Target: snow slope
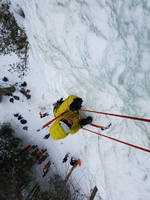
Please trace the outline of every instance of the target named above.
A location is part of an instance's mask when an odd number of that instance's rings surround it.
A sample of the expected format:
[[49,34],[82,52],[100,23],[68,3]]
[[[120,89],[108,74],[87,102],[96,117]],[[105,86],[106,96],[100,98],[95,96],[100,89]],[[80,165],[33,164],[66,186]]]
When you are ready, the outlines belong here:
[[[83,98],[84,102],[84,108],[100,111],[137,116],[146,118],[150,118],[150,69],[149,65],[150,59],[150,27],[149,23],[150,13],[150,2],[147,0],[128,0],[124,1],[120,0],[74,0],[44,0],[11,0],[12,4],[11,8],[19,24],[24,25],[30,43],[29,62],[30,71],[25,79],[27,81],[32,93],[32,98],[30,101],[18,102],[3,115],[9,115],[10,110],[14,109],[23,113],[28,120],[29,124],[29,131],[26,137],[32,142],[38,143],[48,148],[54,162],[62,176],[65,176],[67,169],[62,164],[62,159],[65,153],[69,152],[73,155],[79,157],[82,161],[82,166],[74,171],[72,181],[76,180],[85,194],[89,194],[91,188],[96,184],[99,190],[95,199],[99,199],[112,200],[149,200],[150,192],[150,154],[97,136],[81,130],[76,134],[60,141],[44,140],[41,138],[49,131],[46,129],[37,134],[36,129],[53,117],[52,112],[52,104],[58,99],[62,97],[66,98],[69,94],[74,94]],[[104,132],[110,136],[147,148],[150,148],[150,125],[146,123],[129,120],[103,116],[92,114],[94,118],[94,123],[105,125],[111,121],[112,127],[108,130]],[[42,109],[50,114],[48,118],[40,119],[38,114]],[[18,11],[21,7],[25,15],[25,20],[20,16]],[[92,130],[99,131],[98,129],[92,127]],[[21,132],[22,136],[27,133]]]

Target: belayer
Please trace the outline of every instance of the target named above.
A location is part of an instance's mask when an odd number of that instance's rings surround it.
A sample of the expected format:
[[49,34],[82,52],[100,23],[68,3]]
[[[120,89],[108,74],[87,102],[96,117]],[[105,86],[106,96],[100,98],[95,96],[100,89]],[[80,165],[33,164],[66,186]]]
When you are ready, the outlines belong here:
[[[74,134],[78,131],[84,126],[88,124],[92,123],[92,117],[90,116],[86,117],[88,118],[80,119],[79,111],[82,105],[83,99],[77,96],[72,95],[70,96],[64,100],[62,98],[55,103],[54,106],[53,112],[55,117],[60,116],[58,119],[56,119],[52,125],[49,130],[49,134],[44,137],[46,140],[50,135],[52,139],[56,140],[65,138],[69,134]],[[64,113],[65,112],[67,113]]]

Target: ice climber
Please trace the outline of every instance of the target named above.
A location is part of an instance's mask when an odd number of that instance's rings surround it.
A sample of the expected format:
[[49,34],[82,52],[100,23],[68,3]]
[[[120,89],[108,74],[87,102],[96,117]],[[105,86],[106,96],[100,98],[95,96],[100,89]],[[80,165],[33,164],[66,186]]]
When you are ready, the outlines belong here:
[[70,162],[70,165],[73,166],[77,166],[77,165],[81,166],[81,160],[74,157],[69,154],[71,153],[67,153],[63,159],[62,162],[65,163],[66,163],[69,158]]
[[[50,128],[49,132],[52,139],[56,140],[64,138],[69,134],[75,134],[80,129],[84,126],[91,123],[92,121],[92,117],[88,116],[88,117],[84,119],[80,119],[79,111],[82,105],[83,99],[77,96],[72,95],[67,98],[68,99],[63,100],[62,98],[55,103],[53,112],[55,117],[62,115],[57,119],[55,121]],[[63,112],[67,111],[66,112],[66,113]]]

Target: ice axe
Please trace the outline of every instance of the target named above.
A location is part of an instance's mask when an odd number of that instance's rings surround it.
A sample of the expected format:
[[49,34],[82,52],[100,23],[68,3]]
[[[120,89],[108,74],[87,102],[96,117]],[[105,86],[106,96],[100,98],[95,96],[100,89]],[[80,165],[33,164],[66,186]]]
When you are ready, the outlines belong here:
[[69,111],[66,111],[62,113],[48,122],[41,127],[41,128],[36,130],[38,133],[40,131],[49,125],[53,122],[64,114],[68,112]]

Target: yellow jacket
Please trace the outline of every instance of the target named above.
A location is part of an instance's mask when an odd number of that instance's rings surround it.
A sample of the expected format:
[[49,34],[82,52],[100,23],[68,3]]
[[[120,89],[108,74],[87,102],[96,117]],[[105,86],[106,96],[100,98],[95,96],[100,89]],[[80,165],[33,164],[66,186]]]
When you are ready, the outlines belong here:
[[[68,111],[69,112],[65,113],[62,115],[56,120],[55,121],[50,128],[49,132],[51,137],[55,140],[65,138],[69,133],[72,134],[76,133],[81,127],[79,121],[79,112],[77,111],[71,111],[69,108],[70,105],[77,96],[71,95],[57,108],[59,109],[54,110],[54,116],[56,116],[56,117],[66,111]],[[67,133],[65,133],[65,132],[61,125],[60,126],[60,121],[66,118],[71,118],[73,122],[72,126],[69,132]]]

